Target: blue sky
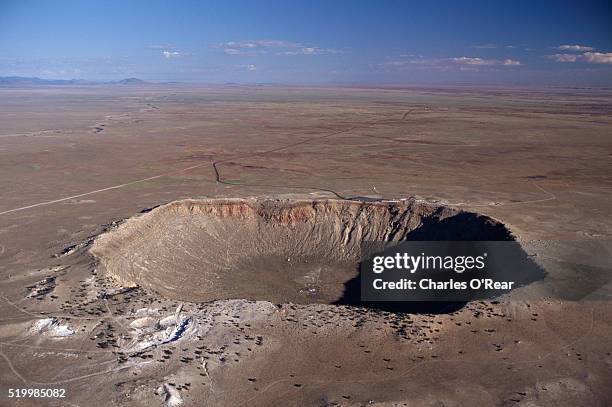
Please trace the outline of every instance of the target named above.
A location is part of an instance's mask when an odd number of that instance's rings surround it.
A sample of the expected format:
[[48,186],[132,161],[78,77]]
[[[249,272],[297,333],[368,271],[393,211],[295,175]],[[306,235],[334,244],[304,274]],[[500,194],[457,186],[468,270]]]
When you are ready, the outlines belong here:
[[153,81],[268,83],[320,83],[458,84],[463,83],[574,86],[612,86],[612,1],[427,1],[263,1],[26,1],[0,0],[0,76],[36,76],[45,78],[107,80],[135,77]]

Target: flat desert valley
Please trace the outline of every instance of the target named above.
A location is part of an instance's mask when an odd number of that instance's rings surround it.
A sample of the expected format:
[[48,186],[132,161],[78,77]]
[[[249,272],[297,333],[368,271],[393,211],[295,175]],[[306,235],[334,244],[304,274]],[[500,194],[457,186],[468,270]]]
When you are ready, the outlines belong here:
[[[300,87],[263,86],[93,85],[89,86],[0,87],[0,405],[8,405],[8,388],[64,388],[65,398],[12,400],[13,405],[88,406],[462,406],[466,405],[539,406],[611,406],[612,354],[611,256],[600,252],[612,238],[612,91],[595,89]],[[540,280],[523,288],[524,294],[445,307],[425,304],[409,309],[367,306],[345,300],[360,240],[401,230],[406,237],[478,239],[479,233],[511,234],[546,272]]]

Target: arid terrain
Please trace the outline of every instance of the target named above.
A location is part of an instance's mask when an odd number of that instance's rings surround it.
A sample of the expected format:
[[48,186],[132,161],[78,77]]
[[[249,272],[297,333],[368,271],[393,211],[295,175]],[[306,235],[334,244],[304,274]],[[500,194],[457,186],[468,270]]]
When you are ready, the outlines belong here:
[[[612,358],[611,252],[589,252],[591,246],[612,241],[612,91],[591,89],[453,88],[337,88],[260,86],[92,85],[88,86],[0,87],[0,405],[243,406],[611,406]],[[445,239],[512,235],[546,271],[544,279],[525,289],[526,296],[472,302],[455,307],[396,312],[340,301],[361,240],[391,235],[396,239],[409,235]],[[65,388],[65,399],[8,399],[9,388]],[[219,209],[218,202],[232,202],[228,209]]]

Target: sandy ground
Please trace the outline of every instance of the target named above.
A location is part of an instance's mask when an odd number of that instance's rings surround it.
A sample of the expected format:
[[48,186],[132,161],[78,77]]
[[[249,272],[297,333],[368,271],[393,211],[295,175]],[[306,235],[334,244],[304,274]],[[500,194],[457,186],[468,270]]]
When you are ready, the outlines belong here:
[[[558,299],[473,303],[453,313],[402,315],[320,304],[300,305],[225,300],[210,304],[178,303],[139,289],[121,292],[87,251],[93,237],[141,211],[176,199],[218,197],[350,198],[363,196],[391,199],[411,197],[482,213],[504,222],[521,240],[581,241],[612,240],[612,93],[592,90],[452,89],[346,89],[253,87],[94,87],[0,89],[0,404],[5,405],[309,405],[602,405],[611,405],[612,353],[612,307],[607,300],[562,301]],[[8,388],[66,388],[64,400],[7,400]],[[581,258],[571,257],[546,263],[551,279]],[[555,244],[538,246],[539,256],[555,252]]]

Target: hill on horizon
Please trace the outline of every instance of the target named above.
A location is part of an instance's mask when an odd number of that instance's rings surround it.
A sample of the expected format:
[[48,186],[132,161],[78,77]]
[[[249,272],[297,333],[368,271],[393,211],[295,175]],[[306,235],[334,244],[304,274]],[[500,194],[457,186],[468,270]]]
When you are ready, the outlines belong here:
[[83,79],[71,79],[67,80],[61,79],[45,79],[37,77],[5,76],[7,77],[0,77],[0,86],[23,85],[91,85],[106,84],[129,85],[138,85],[151,84],[151,83],[135,77],[127,78],[115,81],[91,81]]

